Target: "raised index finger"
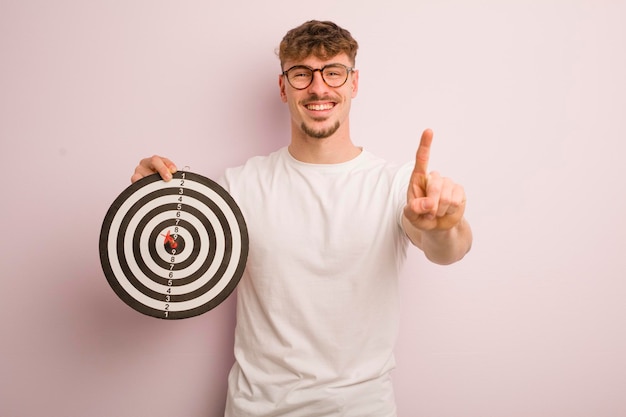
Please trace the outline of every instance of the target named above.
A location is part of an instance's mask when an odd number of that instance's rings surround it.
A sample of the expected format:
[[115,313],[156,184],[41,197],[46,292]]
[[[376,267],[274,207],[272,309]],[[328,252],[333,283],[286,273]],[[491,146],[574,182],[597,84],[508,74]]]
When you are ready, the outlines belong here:
[[425,175],[429,174],[428,173],[428,164],[430,156],[430,148],[432,141],[433,137],[433,133],[431,129],[426,129],[423,133],[416,154],[416,159],[415,166],[413,172]]

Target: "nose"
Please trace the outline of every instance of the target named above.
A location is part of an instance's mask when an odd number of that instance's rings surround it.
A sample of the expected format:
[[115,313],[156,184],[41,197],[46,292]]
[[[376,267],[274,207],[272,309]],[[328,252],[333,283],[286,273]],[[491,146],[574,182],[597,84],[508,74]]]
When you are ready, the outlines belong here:
[[313,78],[311,83],[308,88],[309,91],[314,92],[323,91],[327,89],[328,87],[324,80],[323,81],[322,73],[320,69],[317,69],[313,70]]

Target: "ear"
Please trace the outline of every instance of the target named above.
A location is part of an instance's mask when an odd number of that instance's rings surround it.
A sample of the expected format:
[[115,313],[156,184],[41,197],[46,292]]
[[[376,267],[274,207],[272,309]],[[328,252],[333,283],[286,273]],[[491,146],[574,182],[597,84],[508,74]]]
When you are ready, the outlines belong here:
[[353,70],[351,76],[352,99],[356,97],[358,92],[359,71],[357,70]]
[[278,80],[280,95],[282,101],[285,103],[287,102],[286,87],[284,77],[281,73]]

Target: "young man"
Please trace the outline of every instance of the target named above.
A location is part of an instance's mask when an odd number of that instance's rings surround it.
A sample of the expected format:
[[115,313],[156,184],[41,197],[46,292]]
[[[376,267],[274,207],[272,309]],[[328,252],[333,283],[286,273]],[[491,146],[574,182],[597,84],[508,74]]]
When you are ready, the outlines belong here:
[[[355,146],[350,138],[349,117],[351,102],[358,92],[359,73],[354,67],[358,45],[349,32],[331,22],[309,21],[285,34],[279,49],[282,72],[278,78],[280,97],[289,107],[291,118],[291,143],[266,157],[253,157],[243,166],[226,171],[222,183],[241,207],[248,227],[250,246],[246,270],[238,286],[237,321],[235,349],[236,361],[230,373],[226,413],[227,417],[260,416],[366,416],[389,417],[397,415],[389,373],[394,367],[393,350],[398,328],[398,275],[410,241],[421,249],[431,261],[445,265],[459,260],[469,251],[473,236],[464,216],[466,199],[463,187],[435,172],[427,172],[432,132],[426,129],[418,147],[414,166],[396,167]],[[158,171],[166,181],[177,168],[169,159],[156,156],[140,161],[131,181]]]

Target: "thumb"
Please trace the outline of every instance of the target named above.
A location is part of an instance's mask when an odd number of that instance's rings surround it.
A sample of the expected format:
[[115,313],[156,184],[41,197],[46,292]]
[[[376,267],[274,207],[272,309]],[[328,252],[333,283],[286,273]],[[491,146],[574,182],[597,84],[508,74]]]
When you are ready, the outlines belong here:
[[434,202],[432,198],[426,197],[421,197],[414,199],[408,203],[406,212],[407,215],[411,214],[411,217],[415,217],[420,216],[431,213],[434,207]]

